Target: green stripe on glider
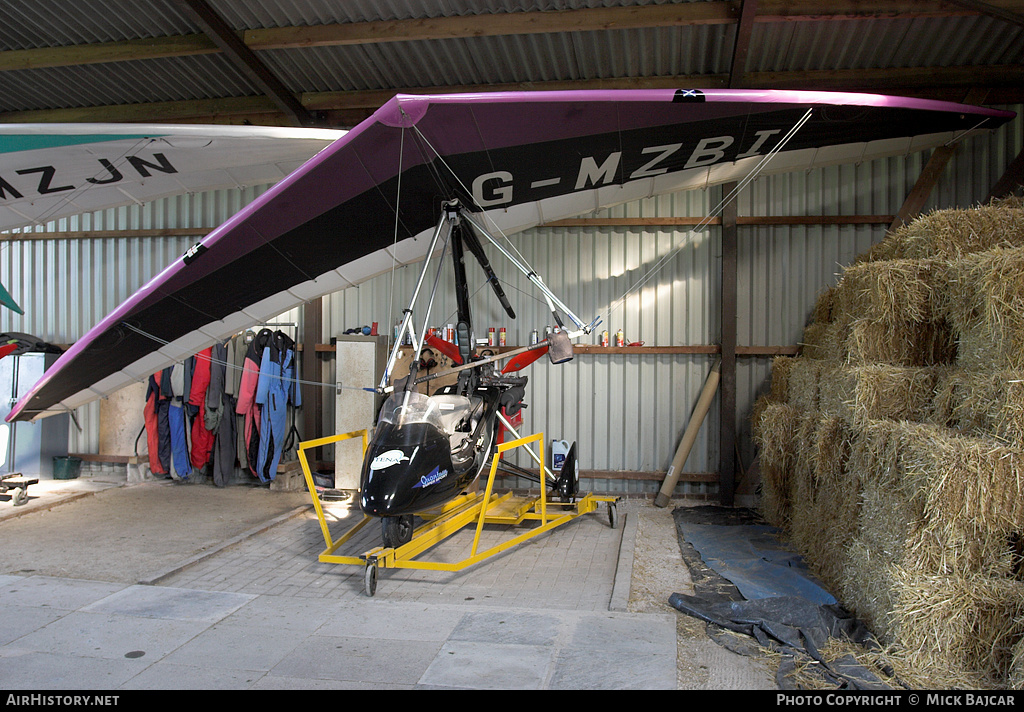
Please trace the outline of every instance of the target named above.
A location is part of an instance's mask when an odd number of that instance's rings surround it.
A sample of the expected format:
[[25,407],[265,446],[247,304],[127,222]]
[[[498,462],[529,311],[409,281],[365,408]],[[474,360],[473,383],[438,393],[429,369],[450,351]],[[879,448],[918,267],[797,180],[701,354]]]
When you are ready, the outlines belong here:
[[156,138],[158,136],[127,134],[93,134],[71,135],[45,134],[14,134],[10,135],[0,136],[0,153],[12,153],[93,143],[99,143],[123,140],[138,140]]
[[19,314],[23,315],[24,311],[21,308],[2,284],[0,284],[0,304],[6,306]]

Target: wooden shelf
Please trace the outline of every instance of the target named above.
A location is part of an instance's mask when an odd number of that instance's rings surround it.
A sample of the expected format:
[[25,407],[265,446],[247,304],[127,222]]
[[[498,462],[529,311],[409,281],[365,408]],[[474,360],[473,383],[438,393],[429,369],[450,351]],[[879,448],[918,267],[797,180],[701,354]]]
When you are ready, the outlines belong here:
[[[718,354],[722,351],[719,345],[640,346],[610,347],[592,345],[575,344],[574,354],[606,355],[621,354],[650,355],[673,355]],[[736,356],[794,356],[799,354],[800,346],[737,346]],[[520,348],[514,345],[507,345],[503,347],[478,347],[478,353],[486,348],[498,353],[502,353]],[[333,353],[336,349],[332,344],[316,344],[315,348],[317,352]],[[411,346],[404,346],[400,348],[405,351],[411,350]]]
[[[644,346],[607,347],[596,345],[574,345],[574,353],[581,354],[599,354],[676,355],[707,354],[718,354],[722,351],[719,345]],[[795,355],[799,353],[800,346],[740,346],[735,349],[738,356],[764,356]]]

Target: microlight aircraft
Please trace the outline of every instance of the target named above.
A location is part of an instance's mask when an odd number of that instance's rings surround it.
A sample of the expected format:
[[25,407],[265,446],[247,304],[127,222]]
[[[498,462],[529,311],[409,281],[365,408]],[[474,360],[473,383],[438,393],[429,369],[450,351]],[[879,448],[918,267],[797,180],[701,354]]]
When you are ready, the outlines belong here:
[[[830,164],[855,163],[947,145],[1012,119],[1012,112],[911,98],[828,92],[732,90],[626,90],[488,93],[394,97],[368,119],[337,138],[190,249],[78,340],[14,407],[7,420],[33,419],[75,408],[138,381],[236,333],[305,302],[359,283],[401,265],[425,262],[419,283],[425,280],[428,258],[439,249],[451,249],[458,266],[466,249],[476,257],[481,240],[499,240],[536,225],[651,196]],[[477,475],[492,446],[499,408],[517,405],[524,382],[508,364],[499,371],[467,350],[474,337],[467,295],[460,291],[457,385],[426,398],[413,389],[418,374],[393,374],[393,351],[385,381],[370,387],[387,396],[363,465],[361,506],[367,514],[381,518],[386,536],[400,542],[413,512],[454,496]],[[193,190],[180,177],[203,172],[186,170],[188,142],[181,140],[175,157],[126,151],[123,163],[103,162],[85,179],[63,180],[58,161],[13,168],[0,152],[0,229],[102,206],[104,185],[141,176],[140,186],[167,177],[179,179],[178,191]],[[580,320],[561,304],[528,265],[521,266],[555,311],[567,317],[559,334],[542,344],[553,363],[570,357],[572,339],[591,332],[596,322]],[[425,344],[450,349],[427,335],[426,318],[410,304],[402,325],[419,354]],[[147,149],[153,147],[143,127],[125,126],[124,132]],[[563,477],[551,484],[571,498],[574,485]],[[194,138],[193,158],[203,154],[202,138]],[[18,128],[7,127],[5,137],[17,136]],[[15,179],[36,181],[24,188]],[[61,191],[76,199],[61,202]]]

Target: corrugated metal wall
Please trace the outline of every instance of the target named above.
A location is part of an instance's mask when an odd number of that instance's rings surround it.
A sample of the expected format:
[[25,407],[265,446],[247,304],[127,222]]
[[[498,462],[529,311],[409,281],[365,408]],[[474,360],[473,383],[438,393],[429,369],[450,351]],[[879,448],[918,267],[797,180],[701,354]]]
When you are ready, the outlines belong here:
[[[616,227],[544,227],[511,236],[512,243],[584,321],[600,315],[609,332],[623,327],[627,339],[651,345],[713,344],[719,342],[720,228],[710,227],[697,234],[671,228],[629,225]],[[556,367],[541,363],[531,366],[524,430],[579,442],[582,469],[648,471],[666,470],[714,358],[707,355],[578,355],[572,362]],[[195,236],[154,238],[64,239],[3,242],[0,248],[0,279],[26,310],[25,317],[0,309],[0,330],[26,332],[56,343],[71,343],[196,240]],[[739,345],[788,345],[797,343],[819,292],[835,283],[841,268],[884,236],[883,225],[783,225],[739,228]],[[916,155],[756,179],[738,198],[740,216],[896,214],[928,158]],[[180,197],[88,215],[49,225],[48,232],[214,227],[260,194],[261,188]],[[969,139],[946,171],[926,209],[977,204],[1022,147],[1021,117],[994,134]],[[387,334],[410,295],[419,270],[414,265],[325,298],[322,340],[374,321]],[[488,289],[480,289],[473,306],[478,335],[485,335],[488,326],[507,327],[509,344],[526,344],[531,330],[551,323],[544,304],[492,249],[487,251],[520,318],[509,322]],[[722,190],[716,187],[618,206],[587,217],[654,218],[705,216],[721,202]],[[749,465],[754,455],[748,419],[752,403],[769,382],[770,358],[741,357],[738,362],[738,418],[742,461]],[[712,408],[683,471],[712,472],[718,469],[717,402]],[[71,431],[72,450],[94,453],[98,446],[98,406],[92,404],[77,415],[84,431]],[[455,300],[450,287],[440,293],[430,323],[441,326],[454,320]],[[610,485],[616,491],[657,492],[657,483],[622,480]],[[333,386],[325,389],[324,429],[333,429]],[[682,493],[715,493],[714,484],[680,486]],[[328,358],[323,373],[312,376],[332,384],[334,370]],[[479,269],[468,265],[474,289],[484,287]],[[297,324],[300,309],[273,321]]]

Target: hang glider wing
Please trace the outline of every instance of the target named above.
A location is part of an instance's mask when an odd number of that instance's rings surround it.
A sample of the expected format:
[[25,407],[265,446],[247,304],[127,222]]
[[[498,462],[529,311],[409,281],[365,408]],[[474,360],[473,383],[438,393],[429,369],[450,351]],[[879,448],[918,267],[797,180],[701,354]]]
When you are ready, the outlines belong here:
[[[20,228],[28,229],[63,217],[185,193],[273,183],[286,176],[316,153],[344,135],[345,131],[243,126],[171,126],[108,124],[0,124],[0,232]],[[0,284],[0,303],[20,314],[24,313],[12,296]]]
[[274,183],[295,170],[310,157],[343,135],[345,131],[244,126],[171,126],[127,124],[0,124],[0,231],[38,225],[67,216],[185,193]]
[[[1014,116],[1008,112],[907,98],[814,92],[638,90],[632,91],[506,93],[441,96],[398,96],[219,227],[76,342],[16,406],[7,419],[29,419],[79,406],[117,390],[230,335],[316,297],[354,285],[392,268],[423,259],[429,239],[416,239],[435,228],[444,201],[456,197],[494,228],[508,234],[534,225],[657,194],[740,179],[786,141],[767,166],[772,173],[908,153],[954,141],[971,132],[996,127]],[[786,136],[811,109],[810,117],[790,138]]]

